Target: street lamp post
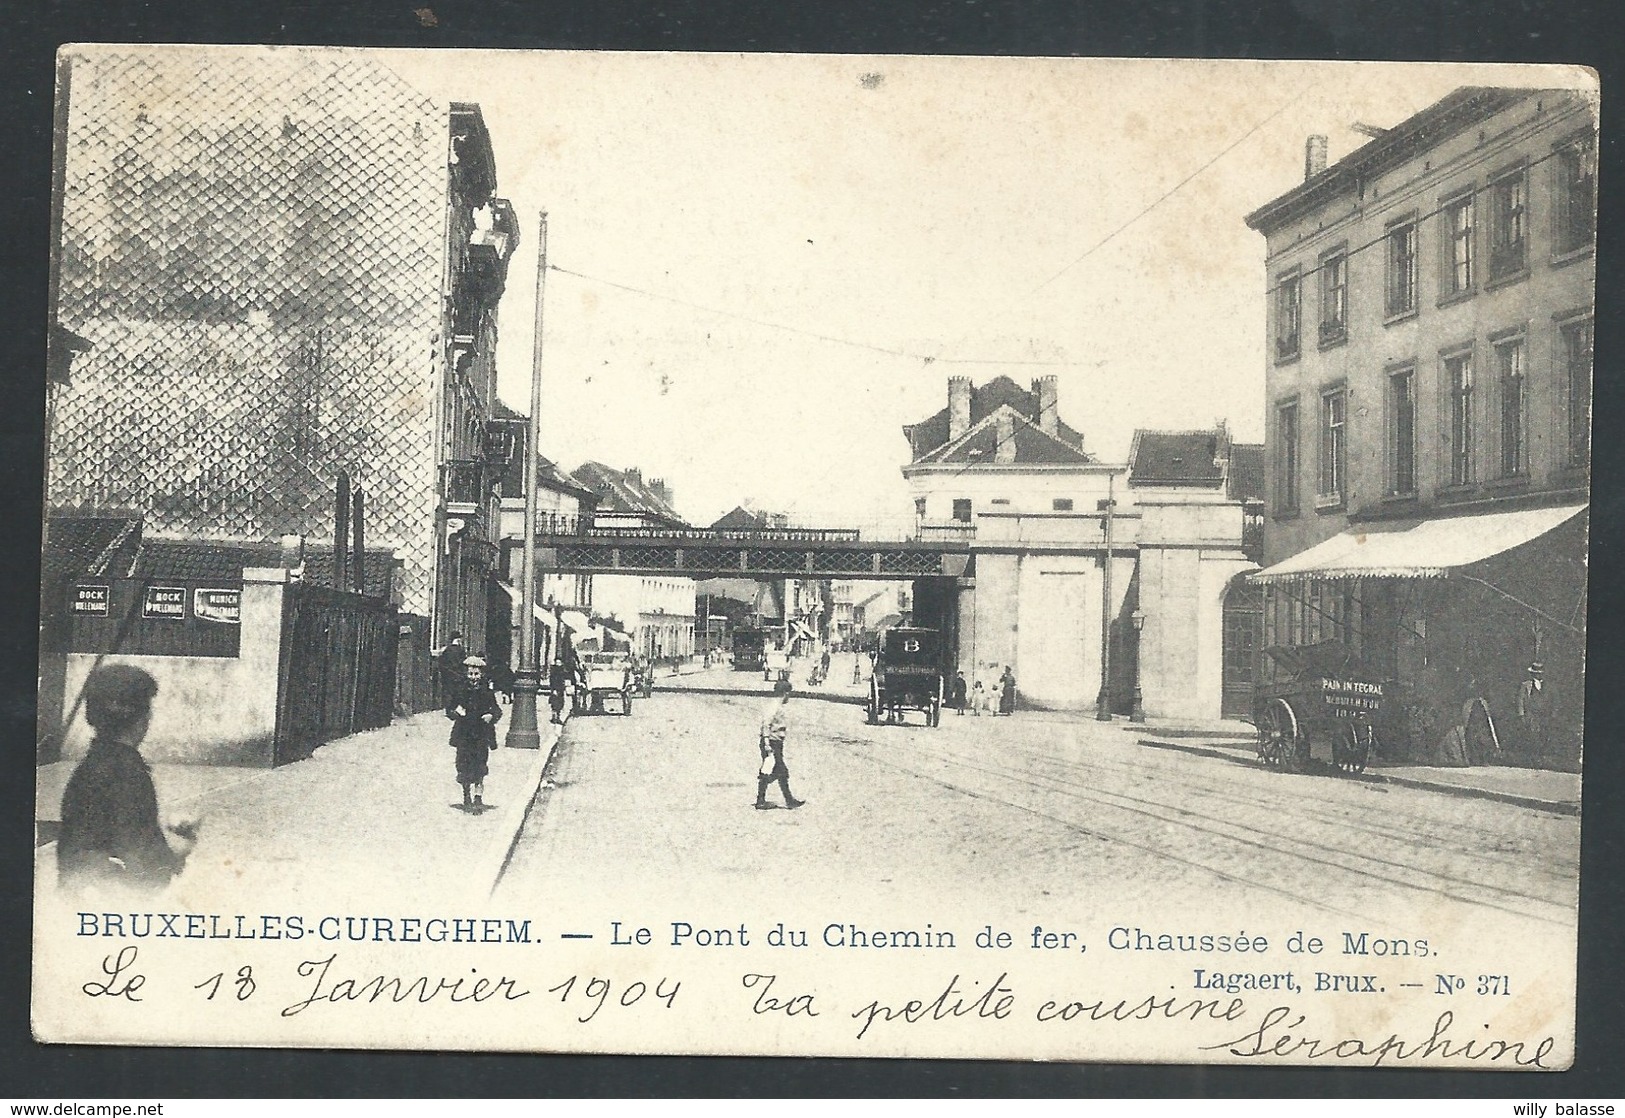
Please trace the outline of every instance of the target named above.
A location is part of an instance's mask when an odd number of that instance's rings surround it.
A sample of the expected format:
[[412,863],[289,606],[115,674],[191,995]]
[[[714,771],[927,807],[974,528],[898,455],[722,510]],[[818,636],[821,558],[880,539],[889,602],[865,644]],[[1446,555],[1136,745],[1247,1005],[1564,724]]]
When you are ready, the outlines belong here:
[[1131,621],[1136,635],[1135,648],[1135,670],[1134,685],[1130,718],[1131,722],[1143,723],[1146,718],[1143,702],[1142,683],[1141,640],[1146,616],[1143,610],[1136,608],[1131,615]]
[[1111,653],[1110,641],[1112,586],[1114,500],[1113,495],[1114,474],[1108,473],[1108,497],[1098,503],[1098,508],[1104,512],[1104,532],[1105,554],[1103,573],[1101,642],[1101,680],[1097,703],[1096,720],[1104,722],[1113,721],[1110,706],[1110,675]]
[[521,583],[520,663],[515,675],[513,707],[506,744],[510,748],[540,749],[537,713],[537,699],[540,686],[540,667],[537,661],[535,632],[536,588],[536,538],[538,527],[537,465],[539,452],[542,399],[542,362],[544,291],[547,260],[547,213],[539,214],[538,262],[535,301],[530,413],[527,426],[526,453],[524,468],[525,506]]

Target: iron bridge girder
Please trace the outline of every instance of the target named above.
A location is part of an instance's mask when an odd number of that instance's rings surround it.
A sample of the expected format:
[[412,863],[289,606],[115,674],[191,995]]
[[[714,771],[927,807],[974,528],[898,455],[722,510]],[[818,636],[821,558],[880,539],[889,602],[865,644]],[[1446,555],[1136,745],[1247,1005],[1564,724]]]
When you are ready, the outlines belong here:
[[765,539],[758,536],[734,537],[690,531],[663,535],[641,532],[635,535],[537,535],[540,564],[551,573],[610,574],[665,574],[701,579],[711,577],[898,579],[963,575],[970,551],[967,541],[859,541],[848,538],[810,540],[801,538]]

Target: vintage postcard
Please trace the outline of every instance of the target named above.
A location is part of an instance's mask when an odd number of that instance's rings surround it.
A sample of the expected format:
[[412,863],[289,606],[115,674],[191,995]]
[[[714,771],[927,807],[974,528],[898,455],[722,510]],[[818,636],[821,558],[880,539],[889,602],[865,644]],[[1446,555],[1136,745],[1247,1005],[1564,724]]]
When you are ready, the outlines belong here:
[[37,1039],[61,1043],[869,1056],[1557,1071],[1574,1060],[1599,88],[1582,68],[1084,59],[491,52],[92,45],[59,53],[38,740],[33,1021]]

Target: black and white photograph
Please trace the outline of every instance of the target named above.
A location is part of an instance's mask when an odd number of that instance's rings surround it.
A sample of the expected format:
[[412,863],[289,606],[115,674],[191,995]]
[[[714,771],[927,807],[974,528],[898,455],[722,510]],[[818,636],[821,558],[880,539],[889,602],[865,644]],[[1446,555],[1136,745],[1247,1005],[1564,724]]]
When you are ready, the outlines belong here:
[[974,1059],[1560,1072],[1575,1061],[1600,92],[1593,71],[1556,65],[99,45],[67,45],[57,54],[35,786],[32,1026],[42,1043]]

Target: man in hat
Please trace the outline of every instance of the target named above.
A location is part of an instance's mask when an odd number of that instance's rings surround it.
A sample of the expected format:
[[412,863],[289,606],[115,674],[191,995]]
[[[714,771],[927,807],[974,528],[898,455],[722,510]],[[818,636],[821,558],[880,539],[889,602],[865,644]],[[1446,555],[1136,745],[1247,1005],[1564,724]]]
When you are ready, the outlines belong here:
[[1518,700],[1518,713],[1527,746],[1532,754],[1538,755],[1546,752],[1547,742],[1546,738],[1550,712],[1550,693],[1544,681],[1544,667],[1542,662],[1534,661],[1528,666],[1526,678],[1520,686]]
[[774,807],[766,799],[767,788],[776,781],[779,785],[787,809],[799,808],[805,801],[797,799],[792,795],[788,782],[789,772],[783,754],[787,731],[787,704],[793,687],[786,676],[775,683],[773,697],[764,713],[759,732],[759,750],[761,758],[758,775],[758,791],[755,804],[755,809],[764,810]]
[[59,881],[67,889],[111,889],[150,894],[164,888],[181,870],[195,842],[196,823],[176,824],[167,829],[160,825],[154,781],[139,748],[148,733],[158,684],[146,671],[130,665],[112,664],[93,669],[84,685],[83,700],[86,720],[96,732],[91,745],[70,778],[64,793],[57,853]]
[[486,663],[482,657],[470,656],[464,660],[464,681],[455,694],[447,700],[446,716],[453,722],[450,741],[456,752],[456,775],[463,792],[463,810],[478,813],[483,811],[483,781],[488,772],[488,754],[497,748],[495,725],[502,716],[501,709],[485,676]]

